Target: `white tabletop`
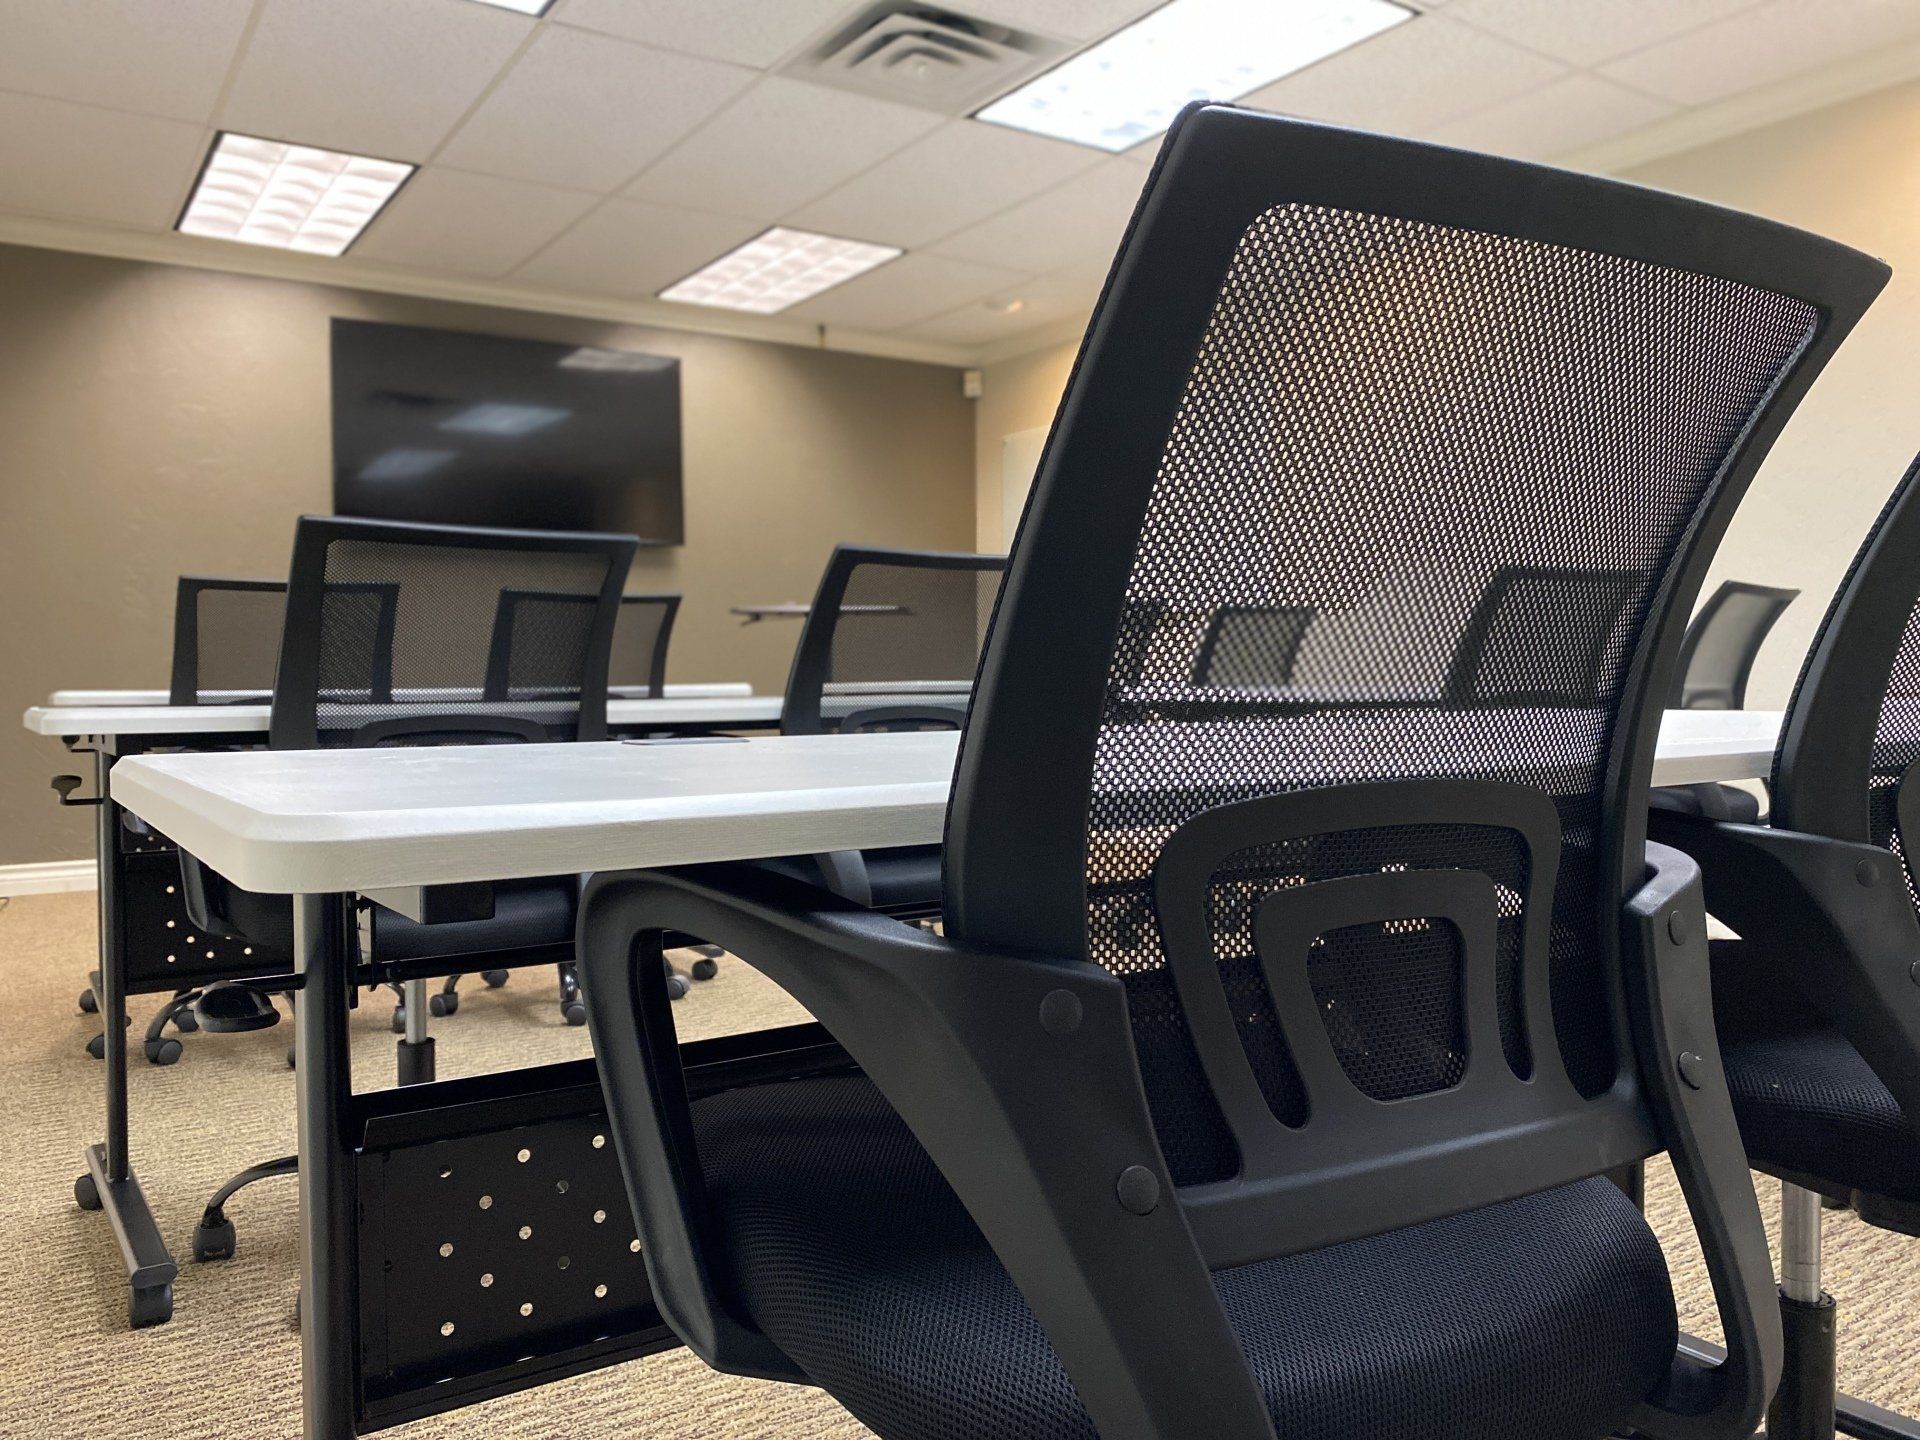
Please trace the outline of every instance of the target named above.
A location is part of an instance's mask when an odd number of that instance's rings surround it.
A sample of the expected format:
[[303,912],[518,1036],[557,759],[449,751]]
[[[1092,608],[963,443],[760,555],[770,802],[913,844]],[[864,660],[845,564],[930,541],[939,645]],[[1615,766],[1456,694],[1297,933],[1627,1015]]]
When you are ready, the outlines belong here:
[[[114,799],[241,886],[266,893],[349,891],[939,842],[959,737],[952,731],[745,740],[182,754],[125,758],[110,772]],[[1781,716],[1772,712],[1672,712],[1664,726],[1653,778],[1660,784],[1746,779],[1766,774]]]
[[[143,705],[168,705],[171,691],[164,689],[129,689],[107,690],[68,689],[54,691],[47,701],[47,707],[113,707]],[[666,683],[661,698],[680,699],[750,697],[753,693],[751,685],[745,682],[709,682],[705,683]],[[264,691],[215,691],[206,691],[202,701],[220,703],[254,700],[264,702],[268,697]],[[638,698],[645,687],[632,685],[609,685],[609,695],[613,698]]]
[[[235,735],[267,732],[271,707],[261,704],[175,706],[155,704],[33,706],[23,713],[23,726],[33,734],[52,737],[87,735]],[[620,727],[690,725],[720,728],[762,726],[777,722],[781,712],[781,697],[747,695],[739,697],[608,699],[608,723]]]

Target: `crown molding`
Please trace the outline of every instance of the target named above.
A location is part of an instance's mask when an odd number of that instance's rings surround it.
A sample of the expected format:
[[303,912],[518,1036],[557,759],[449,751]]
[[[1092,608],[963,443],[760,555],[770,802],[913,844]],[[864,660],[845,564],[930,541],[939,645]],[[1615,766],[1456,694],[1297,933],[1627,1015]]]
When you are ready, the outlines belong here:
[[310,284],[573,317],[960,368],[974,363],[974,352],[961,347],[817,325],[809,322],[705,310],[653,300],[625,300],[519,285],[506,281],[440,277],[340,258],[331,259],[201,238],[55,220],[23,214],[0,213],[0,243]]
[[1617,174],[1643,164],[1720,141],[1920,77],[1920,40],[1893,46],[1669,116],[1626,135],[1558,155],[1552,163],[1593,173]]

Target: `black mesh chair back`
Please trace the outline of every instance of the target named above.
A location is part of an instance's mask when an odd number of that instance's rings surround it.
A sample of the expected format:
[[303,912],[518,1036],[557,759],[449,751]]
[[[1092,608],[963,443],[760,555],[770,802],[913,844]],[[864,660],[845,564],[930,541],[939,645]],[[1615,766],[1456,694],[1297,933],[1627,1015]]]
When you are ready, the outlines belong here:
[[677,594],[623,595],[614,634],[609,671],[609,685],[631,697],[660,697],[664,692],[666,664],[672,630],[682,597]]
[[305,516],[297,528],[269,740],[273,748],[605,738],[606,670],[621,588],[636,542],[632,537],[475,529]]
[[781,729],[786,734],[961,728],[965,721],[982,640],[1006,562],[1005,556],[841,546],[834,551],[802,628],[783,703]]
[[279,581],[180,576],[177,589],[169,703],[176,706],[263,699],[273,688],[278,647],[285,616],[287,584]]
[[[1081,353],[1028,503],[979,679],[946,832],[946,926],[961,943],[1093,960],[1126,981],[1137,1058],[1160,1144],[1201,1250],[1215,1266],[1350,1239],[1567,1182],[1658,1148],[1621,997],[1619,907],[1647,878],[1644,817],[1654,744],[1687,606],[1752,470],[1827,354],[1885,279],[1876,262],[1803,234],[1674,198],[1488,159],[1206,107],[1171,134]],[[1145,685],[1178,683],[1135,632],[1145,616],[1229,605],[1314,610],[1314,693],[1214,707],[1200,720],[1124,704],[1113,672],[1139,666]],[[1447,704],[1382,705],[1422,686]]]
[[1704,604],[1689,626],[1681,649],[1678,678],[1670,702],[1671,708],[1744,710],[1749,679],[1765,638],[1800,591],[1726,580]]

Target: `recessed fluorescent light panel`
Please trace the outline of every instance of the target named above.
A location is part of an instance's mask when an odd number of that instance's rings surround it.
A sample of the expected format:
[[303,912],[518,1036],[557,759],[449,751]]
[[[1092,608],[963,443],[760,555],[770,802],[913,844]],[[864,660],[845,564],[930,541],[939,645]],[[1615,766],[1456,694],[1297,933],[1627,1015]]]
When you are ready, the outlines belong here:
[[538,17],[544,14],[553,4],[555,0],[479,0],[480,3],[522,14]]
[[405,164],[224,132],[218,136],[177,229],[183,233],[338,257],[352,244],[417,167]]
[[1413,11],[1391,0],[1172,0],[977,112],[978,119],[1113,152],[1125,150],[1166,130],[1181,107],[1195,100],[1232,100],[1413,18]]
[[832,288],[901,255],[900,249],[776,226],[660,293],[661,299],[763,314],[777,313]]
[[469,407],[442,422],[438,428],[447,432],[509,437],[523,436],[545,428],[566,418],[573,412],[569,409],[517,403],[483,402]]

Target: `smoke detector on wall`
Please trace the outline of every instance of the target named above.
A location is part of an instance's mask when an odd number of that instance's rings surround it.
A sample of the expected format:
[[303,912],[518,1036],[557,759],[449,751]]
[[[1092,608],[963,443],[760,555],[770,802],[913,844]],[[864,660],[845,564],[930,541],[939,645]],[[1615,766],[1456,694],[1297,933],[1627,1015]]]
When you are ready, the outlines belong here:
[[888,0],[869,8],[780,69],[786,76],[950,115],[967,114],[1055,62],[1071,48],[1064,42],[910,0]]

